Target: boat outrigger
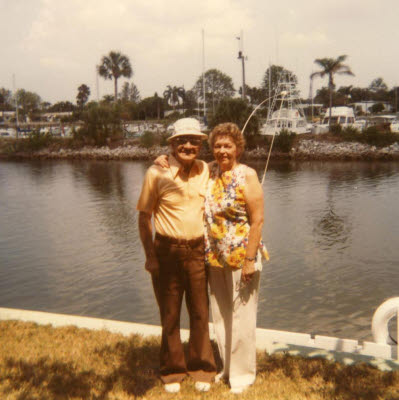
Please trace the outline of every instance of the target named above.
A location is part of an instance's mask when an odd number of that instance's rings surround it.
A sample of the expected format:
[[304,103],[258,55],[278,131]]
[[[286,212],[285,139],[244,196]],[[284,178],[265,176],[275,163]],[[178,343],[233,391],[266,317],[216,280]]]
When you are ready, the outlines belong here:
[[279,134],[283,129],[298,134],[309,133],[311,129],[311,124],[308,124],[300,102],[296,79],[290,71],[284,71],[281,75],[270,107],[269,108],[267,119],[263,124],[260,131],[261,135],[272,135]]

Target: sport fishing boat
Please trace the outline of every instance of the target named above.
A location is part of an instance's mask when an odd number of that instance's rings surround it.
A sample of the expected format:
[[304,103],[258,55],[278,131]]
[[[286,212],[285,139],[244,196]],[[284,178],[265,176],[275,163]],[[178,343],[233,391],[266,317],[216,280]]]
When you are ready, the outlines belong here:
[[269,109],[268,115],[261,128],[260,133],[263,135],[270,135],[279,134],[283,129],[297,134],[310,133],[312,125],[308,124],[300,102],[296,79],[290,72],[285,71],[281,74],[271,106]]

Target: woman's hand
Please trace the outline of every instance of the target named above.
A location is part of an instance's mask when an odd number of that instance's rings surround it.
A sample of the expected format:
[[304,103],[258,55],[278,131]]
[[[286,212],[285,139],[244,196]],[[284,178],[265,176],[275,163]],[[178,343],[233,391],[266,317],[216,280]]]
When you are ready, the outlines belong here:
[[[249,216],[250,227],[248,235],[248,243],[246,247],[246,253],[247,257],[252,257],[257,254],[261,237],[263,221],[264,204],[263,203],[263,193],[261,185],[258,179],[256,171],[251,168],[247,168],[246,183],[244,190],[244,194]],[[249,260],[245,259],[243,270],[244,280],[255,273],[255,260]]]
[[168,160],[168,155],[160,155],[154,160],[154,164],[162,167],[163,168],[168,169],[170,166]]
[[242,269],[241,278],[242,281],[246,283],[250,281],[251,281],[252,278],[255,272],[256,272],[255,267],[255,260],[249,260],[245,259],[244,265]]

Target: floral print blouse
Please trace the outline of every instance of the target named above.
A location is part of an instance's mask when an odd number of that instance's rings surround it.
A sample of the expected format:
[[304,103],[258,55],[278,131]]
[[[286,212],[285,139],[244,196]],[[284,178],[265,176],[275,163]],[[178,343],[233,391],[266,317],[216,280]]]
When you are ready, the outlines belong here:
[[[244,194],[244,189],[246,181],[246,171],[247,167],[243,164],[239,164],[232,170],[221,172],[218,164],[216,163],[210,165],[210,178],[208,183],[205,201],[205,260],[207,265],[213,267],[223,267],[228,266],[232,268],[242,268],[244,263],[248,241],[248,236],[250,227],[249,220]],[[259,243],[259,249],[256,263],[261,265],[259,254],[268,260],[269,258],[267,250],[262,241]]]

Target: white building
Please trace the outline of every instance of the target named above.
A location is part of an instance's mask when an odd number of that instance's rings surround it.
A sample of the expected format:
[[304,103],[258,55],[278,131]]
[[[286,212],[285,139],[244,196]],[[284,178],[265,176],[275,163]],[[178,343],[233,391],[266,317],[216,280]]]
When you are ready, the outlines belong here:
[[368,114],[371,113],[371,109],[375,104],[382,103],[384,106],[384,111],[392,111],[392,106],[389,102],[379,101],[373,101],[369,100],[371,101],[366,101],[351,103],[350,106],[352,106],[355,110],[356,111],[361,110],[364,114]]

